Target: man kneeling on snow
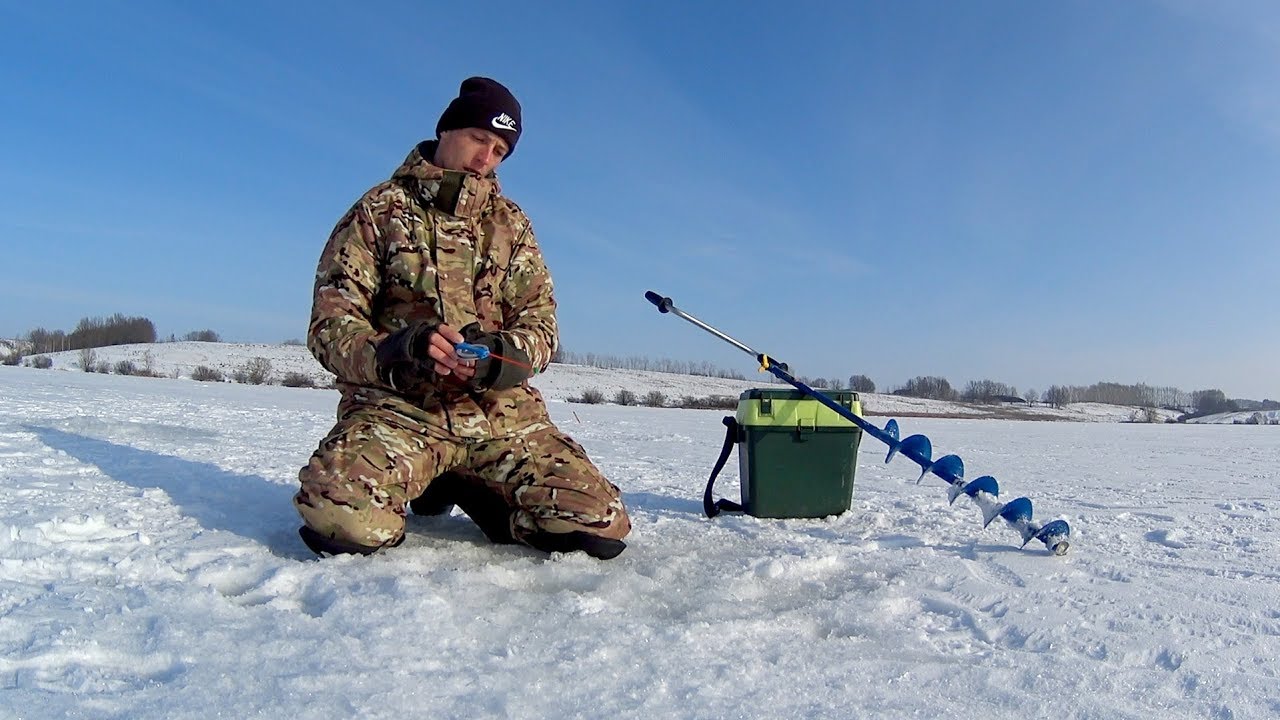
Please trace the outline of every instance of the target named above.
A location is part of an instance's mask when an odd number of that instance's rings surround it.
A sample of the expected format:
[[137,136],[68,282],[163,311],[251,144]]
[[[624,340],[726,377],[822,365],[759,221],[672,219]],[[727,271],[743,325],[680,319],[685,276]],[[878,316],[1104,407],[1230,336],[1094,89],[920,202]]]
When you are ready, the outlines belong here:
[[[602,476],[580,445],[555,428],[538,391],[526,381],[549,364],[559,339],[551,279],[525,213],[502,195],[494,170],[514,150],[521,131],[520,105],[505,87],[487,78],[469,78],[438,120],[436,140],[419,143],[389,180],[366,192],[337,224],[319,260],[307,346],[324,367],[336,375],[339,391],[338,422],[300,473],[301,487],[293,501],[303,520],[302,538],[315,553],[370,553],[403,541],[407,505],[417,514],[439,514],[458,504],[494,543],[522,543],[545,552],[583,551],[607,559],[621,552],[631,526],[618,489]],[[488,359],[460,359],[455,347],[461,342],[489,349]]]

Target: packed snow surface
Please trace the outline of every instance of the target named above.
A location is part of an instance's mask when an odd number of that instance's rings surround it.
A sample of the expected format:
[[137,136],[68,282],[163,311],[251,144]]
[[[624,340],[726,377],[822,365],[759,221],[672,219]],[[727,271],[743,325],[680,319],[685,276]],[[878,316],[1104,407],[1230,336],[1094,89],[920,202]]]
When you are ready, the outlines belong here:
[[[622,489],[634,523],[628,550],[612,562],[489,544],[464,515],[410,519],[405,545],[377,556],[314,559],[297,538],[292,498],[297,472],[333,421],[337,392],[0,367],[0,717],[13,718],[603,718],[1268,718],[1280,715],[1280,448],[1275,427],[901,418],[904,432],[928,434],[937,453],[959,453],[971,476],[995,474],[1007,500],[1023,494],[1035,500],[1036,520],[1068,519],[1073,529],[1071,553],[1055,558],[1036,542],[1024,549],[1000,521],[985,530],[966,498],[948,507],[944,485],[900,458],[885,466],[880,443],[867,437],[859,454],[853,507],[838,517],[810,520],[701,515],[701,492],[722,440],[722,412],[549,402],[553,415]],[[728,464],[718,489],[736,496],[737,466]]]

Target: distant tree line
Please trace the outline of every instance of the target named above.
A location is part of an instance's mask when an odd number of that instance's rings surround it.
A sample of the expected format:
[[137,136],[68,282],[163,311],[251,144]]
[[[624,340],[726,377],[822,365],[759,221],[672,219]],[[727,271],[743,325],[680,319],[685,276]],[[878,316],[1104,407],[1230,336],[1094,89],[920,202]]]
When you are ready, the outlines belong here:
[[1233,412],[1239,409],[1236,403],[1226,398],[1224,393],[1218,389],[1209,389],[1192,392],[1192,403],[1195,410],[1195,415],[1199,416],[1225,412]]
[[[157,343],[157,333],[154,323],[146,317],[131,317],[118,313],[107,317],[83,317],[71,332],[41,328],[32,329],[26,336],[27,351],[32,354],[67,351],[128,344]],[[189,332],[182,339],[188,341],[221,342],[221,338],[217,332],[207,329]],[[175,337],[171,335],[167,340],[176,341]]]
[[849,389],[857,392],[876,393],[876,384],[867,375],[853,375],[849,378],[848,385]]
[[894,395],[940,400],[952,401],[959,399],[959,394],[944,377],[933,376],[919,376],[910,380],[903,386],[892,391]]
[[[1089,402],[1143,408],[1162,408],[1186,413],[1190,411],[1195,416],[1246,409],[1255,410],[1280,409],[1280,403],[1273,401],[1236,401],[1227,399],[1221,390],[1202,390],[1189,393],[1175,387],[1101,382],[1086,386],[1052,385],[1044,394],[1030,388],[1020,394],[1016,386],[988,379],[971,381],[959,392],[946,378],[937,376],[919,376],[890,391],[893,395],[948,401],[965,401],[979,403],[1012,402],[1043,403],[1058,407],[1074,403]],[[552,361],[605,368],[643,370],[746,380],[740,372],[719,369],[710,364],[633,356],[624,358],[593,353],[576,353],[560,350]],[[797,380],[813,388],[823,390],[850,389],[857,392],[872,393],[877,391],[877,384],[867,375],[855,374],[843,382],[836,378],[797,376]]]
[[81,319],[74,330],[69,333],[38,328],[30,332],[27,338],[33,353],[52,352],[137,343],[153,343],[156,339],[156,330],[153,322],[144,317],[129,317],[118,313],[109,317],[89,317]]
[[[1189,393],[1176,388],[1109,382],[1101,382],[1086,386],[1053,385],[1041,395],[1029,388],[1025,394],[1025,402],[1042,402],[1059,408],[1072,403],[1088,402],[1137,407],[1157,407],[1185,412],[1189,410],[1196,416],[1241,410],[1280,410],[1280,402],[1268,399],[1262,401],[1229,399],[1218,389],[1199,390]],[[126,344],[153,343],[158,340],[154,322],[144,317],[132,317],[117,313],[108,317],[86,317],[70,332],[37,328],[27,333],[25,353],[16,350],[2,360],[7,364],[18,364],[23,354],[38,354]],[[551,362],[615,369],[639,370],[742,380],[748,379],[741,372],[719,368],[706,361],[683,361],[635,356],[624,357],[591,353],[577,353],[559,349]],[[996,402],[1024,399],[1014,386],[991,380],[970,381],[962,393],[953,388],[946,378],[935,376],[918,376],[890,392],[896,395],[949,401]],[[864,393],[877,392],[876,383],[867,375],[855,374],[842,383],[838,378],[802,377],[796,378],[813,388],[832,390],[845,388]],[[187,332],[181,340],[200,342],[223,342],[215,330],[204,329]],[[170,334],[168,341],[176,341],[176,337]]]
[[589,352],[579,353],[558,349],[552,359],[552,363],[573,364],[608,369],[622,369],[648,371],[743,380],[747,379],[742,373],[717,367],[708,362],[681,361],[664,358],[656,359],[638,356],[623,357]]
[[938,400],[980,402],[1024,401],[1029,403],[1039,401],[1056,407],[1085,402],[1145,408],[1162,408],[1187,413],[1192,417],[1244,409],[1255,410],[1280,409],[1280,402],[1270,400],[1258,401],[1239,401],[1228,399],[1220,389],[1209,389],[1186,392],[1175,387],[1101,382],[1086,386],[1053,385],[1041,395],[1030,388],[1021,396],[1014,386],[991,380],[970,381],[963,392],[957,392],[945,378],[936,376],[919,376],[910,380],[904,385],[891,391],[895,395]]
[[1237,404],[1239,410],[1246,411],[1255,411],[1280,410],[1280,401],[1265,399],[1261,401],[1245,399],[1234,399],[1231,401]]
[[796,379],[812,388],[833,390],[844,389],[862,393],[876,393],[876,385],[870,378],[864,375],[852,375],[845,382],[835,377],[829,378],[800,376]]
[[1086,386],[1072,386],[1052,385],[1042,398],[1045,403],[1058,407],[1071,403],[1090,402],[1140,407],[1159,407],[1175,410],[1185,410],[1195,406],[1193,394],[1185,392],[1175,387],[1156,387],[1140,384],[1127,385],[1111,382],[1104,382]]
[[961,396],[965,401],[981,403],[990,403],[1013,400],[1022,401],[1015,386],[991,380],[976,380],[968,383]]

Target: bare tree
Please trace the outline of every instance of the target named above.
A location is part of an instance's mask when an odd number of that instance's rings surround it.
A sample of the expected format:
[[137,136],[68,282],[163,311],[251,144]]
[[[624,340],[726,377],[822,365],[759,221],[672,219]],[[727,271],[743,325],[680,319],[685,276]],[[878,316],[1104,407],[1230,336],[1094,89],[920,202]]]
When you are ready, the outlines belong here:
[[1227,399],[1222,391],[1218,389],[1209,389],[1192,392],[1192,396],[1196,415],[1206,415],[1224,412],[1231,412],[1238,409],[1236,404]]
[[903,395],[921,398],[943,400],[957,400],[958,394],[945,378],[934,376],[919,376],[908,381],[906,385],[898,392]]
[[68,344],[66,333],[62,331],[50,331],[42,328],[38,328],[28,333],[28,340],[32,346],[32,353],[60,352],[71,349]]
[[234,371],[233,377],[237,383],[259,385],[270,384],[272,379],[272,364],[268,359],[261,357],[255,357]]
[[1006,384],[990,380],[982,380],[978,381],[970,381],[962,395],[965,400],[973,402],[989,403],[1016,396],[1016,388]]
[[1060,408],[1072,402],[1070,389],[1065,386],[1053,385],[1045,392],[1043,400],[1047,403],[1056,408]]
[[868,376],[859,374],[853,375],[849,378],[849,388],[855,392],[868,393],[876,393],[876,385]]
[[142,317],[127,317],[119,313],[107,318],[83,318],[69,336],[70,345],[72,349],[139,343],[154,343],[157,337],[154,325],[149,319]]

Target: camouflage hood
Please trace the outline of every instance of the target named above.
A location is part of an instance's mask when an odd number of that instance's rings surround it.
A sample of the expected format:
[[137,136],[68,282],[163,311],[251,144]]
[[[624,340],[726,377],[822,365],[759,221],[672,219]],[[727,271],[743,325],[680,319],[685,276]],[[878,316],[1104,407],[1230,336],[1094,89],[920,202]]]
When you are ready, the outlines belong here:
[[501,188],[495,173],[483,178],[467,172],[447,170],[432,164],[438,141],[421,141],[410,152],[404,161],[392,175],[392,179],[415,191],[427,203],[458,217],[475,218],[492,208],[491,203],[501,195]]

